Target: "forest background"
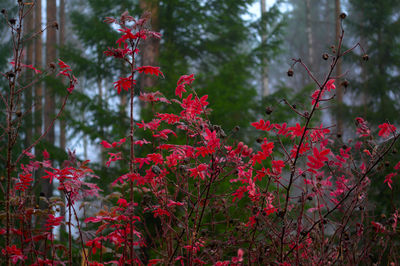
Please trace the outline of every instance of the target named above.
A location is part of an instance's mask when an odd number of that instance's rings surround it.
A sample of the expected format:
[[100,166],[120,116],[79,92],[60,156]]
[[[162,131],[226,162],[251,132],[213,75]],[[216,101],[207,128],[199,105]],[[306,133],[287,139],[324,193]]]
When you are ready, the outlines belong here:
[[[254,142],[257,138],[257,131],[249,125],[267,112],[271,121],[295,121],[292,110],[285,105],[282,99],[287,99],[295,109],[304,106],[315,87],[310,81],[306,71],[296,69],[292,78],[287,76],[293,58],[301,58],[317,77],[321,77],[328,65],[323,54],[334,52],[339,34],[339,14],[345,12],[348,16],[344,24],[346,35],[345,46],[359,41],[368,55],[367,61],[361,52],[356,52],[345,61],[340,62],[336,71],[337,100],[336,105],[326,110],[321,117],[325,124],[337,124],[335,137],[345,142],[354,137],[347,128],[354,123],[355,113],[367,120],[372,128],[387,120],[398,126],[400,121],[399,111],[400,85],[399,71],[400,61],[400,2],[393,0],[374,1],[366,0],[293,0],[282,1],[224,0],[198,1],[166,0],[113,1],[109,0],[37,0],[34,11],[25,21],[24,34],[31,34],[45,25],[51,25],[41,37],[33,39],[25,50],[24,63],[43,69],[59,58],[71,65],[79,82],[61,119],[34,151],[47,150],[58,165],[68,158],[68,150],[76,152],[78,158],[83,160],[90,159],[91,168],[101,177],[99,186],[106,192],[112,189],[106,185],[112,183],[114,177],[126,171],[118,163],[108,167],[104,166],[107,158],[105,149],[98,144],[103,140],[112,140],[117,136],[125,136],[128,125],[128,99],[113,89],[114,77],[126,75],[122,66],[106,58],[103,52],[106,47],[113,47],[119,35],[116,29],[102,22],[107,17],[117,17],[127,9],[133,16],[139,16],[145,11],[151,11],[150,28],[163,34],[161,40],[147,40],[141,44],[141,64],[160,66],[165,76],[162,80],[144,75],[138,80],[137,95],[142,91],[161,91],[166,97],[173,96],[177,81],[182,74],[194,73],[199,94],[208,94],[212,111],[209,115],[210,120],[230,134],[239,126],[238,138]],[[23,125],[20,150],[42,133],[50,123],[61,103],[60,99],[65,90],[62,80],[49,76],[39,83],[32,93],[23,96],[24,106],[35,105],[35,110]],[[376,205],[376,212],[385,215],[389,210],[383,196],[387,196],[388,202],[392,197],[381,181],[373,181],[371,203]],[[0,70],[6,73],[10,65],[10,34],[4,24],[0,24]],[[48,198],[57,193],[52,184],[37,182],[35,189],[39,195]],[[146,120],[152,110],[137,101],[136,121]],[[16,0],[3,0],[0,9],[6,9],[11,16],[16,10]],[[396,164],[398,157],[395,153],[391,161],[384,161],[388,165]],[[1,89],[6,88],[6,82],[2,80]]]

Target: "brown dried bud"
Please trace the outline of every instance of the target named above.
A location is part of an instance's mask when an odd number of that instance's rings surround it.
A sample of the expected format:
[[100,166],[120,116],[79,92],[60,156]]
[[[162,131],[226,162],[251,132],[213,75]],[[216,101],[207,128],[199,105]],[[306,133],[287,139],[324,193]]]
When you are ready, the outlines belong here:
[[347,88],[349,84],[350,83],[346,80],[345,80],[341,82],[341,85],[345,88]]
[[336,137],[337,135],[337,139],[338,137],[339,139],[343,136],[342,135],[341,133],[337,133]]
[[217,137],[221,138],[225,138],[226,136],[225,132],[224,131],[220,125],[213,125],[213,129],[216,131],[217,135]]
[[22,116],[22,112],[20,110],[16,111],[16,113],[17,117],[21,117]]
[[232,132],[233,130],[234,133],[239,131],[240,129],[241,128],[237,125],[233,128]]
[[304,115],[305,118],[309,118],[309,112],[307,111],[305,111],[303,115]]
[[328,60],[329,56],[327,53],[324,53],[322,56],[322,57],[324,60]]
[[364,54],[362,58],[364,61],[368,61],[369,60],[369,56],[366,54]]
[[56,29],[57,31],[59,28],[58,23],[55,21],[54,21],[51,26],[52,27]]
[[390,163],[389,161],[385,161],[385,166],[388,167],[389,167]]
[[12,19],[9,19],[10,24],[14,25],[16,23],[16,19],[14,18],[10,18]]
[[53,70],[56,69],[56,64],[54,62],[50,62],[52,63],[49,63],[49,68]]
[[345,19],[347,16],[347,14],[343,12],[343,13],[340,14],[340,18],[343,19]]
[[267,106],[269,107],[266,107],[265,112],[268,116],[269,115],[273,112],[273,108],[271,106]]
[[146,11],[142,14],[141,19],[147,20],[151,18],[151,13],[152,12]]
[[155,165],[154,164],[151,168],[152,172],[157,175],[159,175],[161,172],[161,170],[159,166]]
[[310,201],[314,199],[313,198],[312,196],[308,196],[307,199],[308,200]]
[[392,153],[392,154],[396,154],[397,153],[397,149],[395,148],[393,148]]
[[263,137],[258,137],[256,141],[258,142],[256,143],[262,143],[263,141]]
[[290,77],[292,77],[294,73],[292,69],[291,68],[287,71],[287,75]]
[[185,172],[187,171],[187,167],[184,165],[180,165],[179,168],[180,171]]
[[6,11],[3,7],[3,10],[2,8],[0,12],[3,14],[7,13],[6,12]]
[[298,108],[297,107],[296,104],[293,104],[292,107],[294,109]]
[[13,78],[15,76],[14,72],[10,71],[5,74],[10,78]]

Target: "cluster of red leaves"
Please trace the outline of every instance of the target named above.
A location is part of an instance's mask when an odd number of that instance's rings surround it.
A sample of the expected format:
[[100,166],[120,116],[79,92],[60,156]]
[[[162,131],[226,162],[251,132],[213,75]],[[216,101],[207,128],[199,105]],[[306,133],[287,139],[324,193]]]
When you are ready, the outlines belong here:
[[72,74],[72,70],[71,67],[61,60],[59,58],[59,62],[58,64],[61,69],[61,70],[58,75],[62,75],[67,77],[69,80],[69,86],[67,89],[67,91],[71,94],[74,89],[77,83],[77,78]]
[[[374,136],[363,118],[356,118],[357,133],[361,138],[358,142],[349,141],[340,148],[334,145],[329,127],[310,127],[310,116],[302,116],[307,120],[277,123],[262,119],[251,124],[261,135],[254,149],[241,142],[230,141],[220,127],[207,120],[208,95],[199,97],[192,87],[195,78],[192,74],[180,76],[174,93],[180,99],[168,99],[159,92],[141,93],[138,99],[151,103],[154,108],[161,103],[176,105],[177,113],[155,112],[152,120],[133,123],[137,130],[148,131],[152,141],[122,138],[113,142],[103,140],[99,143],[110,152],[106,166],[110,167],[111,163],[124,159],[134,165],[129,172],[114,178],[112,189],[113,206],[104,206],[101,210],[84,220],[85,227],[94,227],[95,233],[82,244],[91,250],[88,265],[125,264],[149,265],[162,264],[200,265],[204,264],[227,265],[262,264],[288,265],[304,263],[319,264],[335,261],[342,255],[353,251],[343,239],[352,229],[354,244],[369,240],[369,236],[388,235],[397,231],[398,210],[394,211],[392,227],[373,220],[350,219],[356,208],[364,207],[367,191],[374,167],[385,151],[369,148]],[[24,194],[32,185],[34,171],[42,167],[46,174],[42,178],[52,183],[56,178],[59,188],[67,197],[67,206],[75,212],[74,204],[86,198],[101,198],[99,186],[86,181],[94,176],[86,161],[58,168],[52,166],[47,151],[43,152],[44,162],[32,160],[36,157],[28,151],[23,151],[32,161],[22,166],[13,193],[21,196],[19,206],[24,206]],[[135,76],[139,73],[164,77],[159,67],[147,66],[136,67],[135,58],[139,41],[150,37],[159,38],[160,34],[144,29],[147,17],[137,20],[125,13],[118,19],[106,18],[106,22],[119,24],[121,35],[117,42],[118,48],[108,48],[105,54],[131,63],[132,74],[113,83],[118,92],[133,90],[136,83]],[[50,211],[47,216],[43,231],[36,235],[25,229],[12,228],[12,233],[20,236],[23,242],[54,241],[52,231],[64,221],[64,216],[55,217]],[[313,110],[322,103],[324,94],[335,89],[335,79],[329,79],[311,95]],[[13,263],[28,260],[24,250],[13,245],[2,250],[2,254],[10,257]],[[390,136],[397,140],[398,134],[394,125],[384,123],[379,126],[378,135],[386,140]],[[131,151],[146,144],[151,151],[138,158],[134,154],[127,158],[124,152],[125,144],[131,144]],[[69,66],[60,60],[61,75],[69,77],[72,84],[67,90],[71,93],[76,81]],[[393,188],[394,179],[400,170],[400,161],[382,182]],[[46,254],[38,254],[33,265],[47,265],[63,262],[46,258]],[[22,222],[31,220],[34,211],[30,210],[22,215]],[[333,237],[325,232],[326,222],[334,231]],[[176,139],[179,133],[185,135],[185,144]],[[102,252],[108,253],[108,261],[103,261]],[[69,223],[81,233],[81,226]],[[100,262],[92,261],[99,252]],[[339,246],[334,235],[340,235]],[[127,27],[126,22],[133,22],[133,26]],[[156,258],[147,257],[148,252]],[[32,66],[23,66],[35,70]]]

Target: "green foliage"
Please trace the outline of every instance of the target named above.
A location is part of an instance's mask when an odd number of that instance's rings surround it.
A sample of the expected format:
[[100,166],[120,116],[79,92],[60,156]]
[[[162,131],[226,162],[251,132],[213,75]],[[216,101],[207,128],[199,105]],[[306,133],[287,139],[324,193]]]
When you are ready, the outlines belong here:
[[[400,64],[400,40],[396,37],[400,35],[400,19],[398,15],[400,11],[400,2],[393,0],[374,1],[368,0],[355,0],[350,2],[350,7],[349,26],[350,34],[359,39],[361,44],[368,55],[368,61],[363,61],[361,52],[357,52],[358,59],[350,58],[350,60],[358,60],[362,62],[361,68],[357,69],[358,75],[352,75],[355,79],[350,80],[349,92],[354,96],[352,104],[347,106],[349,117],[361,116],[368,121],[371,128],[374,131],[378,130],[377,126],[386,121],[396,125],[400,124],[400,107],[398,103],[400,99],[400,78],[398,74],[398,67]],[[398,198],[391,196],[387,189],[387,185],[383,183],[384,177],[388,174],[393,171],[393,167],[400,159],[398,154],[391,156],[391,160],[379,166],[380,171],[378,175],[371,179],[372,184],[371,201],[371,205],[376,207],[377,212],[387,213],[391,210],[387,208],[394,202],[398,202]],[[397,183],[397,178],[394,178],[394,182]],[[351,119],[348,123],[354,123]],[[399,149],[398,144],[396,148]]]
[[211,101],[210,104],[213,111],[209,117],[214,124],[219,124],[227,130],[231,129],[236,125],[244,126],[249,124],[253,117],[250,110],[243,107],[255,101],[256,90],[253,82],[255,78],[254,70],[255,62],[255,55],[250,48],[254,39],[251,26],[243,17],[247,12],[247,7],[254,1],[244,1],[207,1],[206,3],[181,1],[160,1],[160,31],[163,35],[159,61],[167,79],[160,83],[161,91],[168,96],[172,96],[178,79],[182,75],[191,72],[195,73],[197,78],[194,86],[203,94],[208,94]]
[[[212,111],[209,117],[213,124],[219,124],[228,132],[238,124],[243,130],[255,119],[254,114],[259,105],[256,95],[258,71],[253,71],[261,66],[260,56],[266,53],[271,57],[279,51],[280,37],[283,23],[277,23],[280,12],[276,6],[269,11],[269,16],[254,22],[248,21],[243,17],[248,13],[248,6],[256,1],[253,0],[219,1],[158,1],[158,29],[162,34],[158,63],[165,75],[165,79],[159,81],[158,87],[150,90],[159,90],[168,97],[174,97],[176,83],[181,75],[195,73],[196,80],[193,86],[201,95],[208,94]],[[103,21],[105,17],[118,17],[123,11],[127,10],[139,17],[143,11],[130,1],[115,2],[105,0],[101,1],[76,1],[70,14],[74,34],[76,39],[61,50],[61,57],[70,64],[79,78],[82,89],[80,93],[76,91],[66,117],[74,136],[87,136],[96,143],[103,139],[112,140],[126,136],[124,129],[127,121],[124,108],[119,109],[112,102],[124,100],[122,95],[119,99],[115,97],[116,93],[112,88],[115,77],[124,76],[122,63],[105,57],[103,53],[105,47],[116,47],[115,42],[119,33]],[[268,43],[260,44],[258,38],[262,23],[270,23]],[[141,119],[145,120],[150,117],[153,110],[141,107]],[[169,109],[159,110],[155,107],[154,111],[167,112],[177,107],[172,105]],[[245,130],[238,132],[245,138]],[[84,118],[75,111],[86,114]],[[140,136],[148,139],[152,136]],[[98,96],[101,89],[103,96]],[[177,138],[177,143],[183,142]],[[115,121],[120,121],[116,126]]]
[[400,123],[400,118],[398,115],[400,108],[398,104],[400,97],[400,93],[398,89],[400,85],[400,78],[398,74],[398,67],[400,64],[400,41],[396,36],[400,36],[400,20],[398,16],[400,9],[400,2],[395,0],[373,1],[356,0],[350,2],[351,11],[354,15],[350,17],[352,34],[360,39],[363,46],[369,58],[368,62],[364,62],[360,70],[361,74],[357,79],[351,81],[351,88],[356,96],[356,104],[350,107],[353,113],[363,114],[364,118],[372,124],[380,123],[387,120],[393,123]]

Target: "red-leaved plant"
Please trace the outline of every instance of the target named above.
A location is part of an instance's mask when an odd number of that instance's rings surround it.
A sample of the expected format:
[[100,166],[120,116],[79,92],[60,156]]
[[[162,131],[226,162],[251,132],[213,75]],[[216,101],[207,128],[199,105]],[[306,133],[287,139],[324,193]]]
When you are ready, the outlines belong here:
[[[154,113],[152,121],[134,121],[134,90],[138,73],[164,77],[159,67],[137,65],[139,42],[147,38],[161,38],[160,34],[146,28],[147,13],[137,20],[125,12],[118,19],[106,18],[106,23],[113,23],[120,27],[121,36],[116,42],[118,48],[108,48],[105,54],[128,63],[131,72],[113,83],[118,94],[127,92],[130,97],[130,126],[128,135],[112,140],[104,140],[100,143],[109,153],[108,166],[122,159],[128,162],[130,171],[114,179],[112,187],[118,198],[113,206],[105,206],[91,217],[80,217],[76,212],[74,203],[99,194],[99,187],[87,182],[87,177],[94,177],[86,162],[78,162],[72,157],[69,165],[59,169],[51,166],[47,153],[44,160],[36,161],[27,148],[23,154],[31,156],[31,162],[18,168],[18,179],[12,178],[16,164],[8,160],[7,168],[6,213],[6,244],[2,251],[6,262],[37,265],[72,264],[72,226],[76,227],[81,248],[82,263],[86,265],[176,265],[288,265],[363,264],[380,263],[383,259],[398,264],[397,243],[393,240],[397,230],[398,209],[394,206],[388,224],[378,222],[367,207],[368,189],[376,167],[394,146],[399,136],[394,125],[383,123],[376,134],[361,117],[356,118],[355,139],[339,144],[332,137],[332,128],[317,123],[314,118],[327,102],[335,98],[335,78],[331,75],[339,59],[359,46],[342,51],[343,30],[335,54],[330,56],[331,63],[325,78],[320,82],[300,59],[294,60],[293,67],[299,64],[307,71],[317,88],[311,96],[309,109],[303,111],[293,108],[299,119],[291,125],[286,122],[275,123],[262,119],[251,124],[260,134],[257,147],[233,140],[220,127],[211,123],[207,116],[208,108],[207,95],[199,96],[192,86],[195,80],[194,75],[183,75],[178,81],[175,91],[176,99],[168,99],[159,92],[141,92],[139,99],[152,105],[174,105],[181,110],[177,113]],[[40,167],[46,168],[43,178],[59,181],[58,189],[65,194],[68,209],[69,247],[54,244],[53,228],[61,224],[63,219],[48,211],[45,228],[36,232],[30,226],[37,210],[24,207],[32,180],[32,172]],[[391,189],[400,168],[400,162],[382,181]],[[137,139],[136,130],[151,131],[151,139]],[[148,145],[152,152],[139,157],[137,147]],[[75,81],[67,66],[60,61],[63,74]],[[89,239],[82,237],[88,227],[96,231]],[[14,115],[12,107],[7,109],[9,129]],[[184,145],[175,141],[178,134],[186,136]],[[124,158],[123,146],[129,146],[129,155]],[[15,58],[16,66],[22,60]]]

